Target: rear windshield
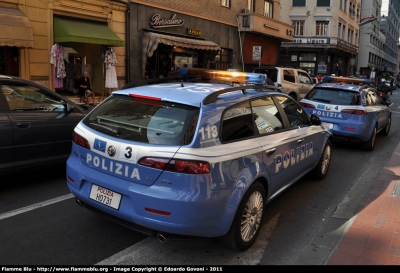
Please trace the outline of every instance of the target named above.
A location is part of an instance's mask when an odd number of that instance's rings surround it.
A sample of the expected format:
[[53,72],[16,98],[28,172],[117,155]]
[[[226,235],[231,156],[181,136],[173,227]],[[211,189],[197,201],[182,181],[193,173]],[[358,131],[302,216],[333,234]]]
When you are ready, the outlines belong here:
[[310,100],[317,101],[334,104],[343,105],[361,105],[360,94],[361,93],[352,91],[340,89],[330,89],[318,88],[314,88],[307,94],[305,98]]
[[272,80],[273,82],[277,82],[277,72],[278,72],[276,68],[271,68],[255,67],[253,73],[259,73],[266,74],[268,78]]
[[138,142],[154,144],[171,145],[175,146],[188,144],[192,141],[198,118],[199,112],[199,108],[168,102],[163,102],[145,99],[139,99],[121,95],[114,95],[106,101],[94,109],[83,121],[84,124],[95,130],[108,135],[122,139]]

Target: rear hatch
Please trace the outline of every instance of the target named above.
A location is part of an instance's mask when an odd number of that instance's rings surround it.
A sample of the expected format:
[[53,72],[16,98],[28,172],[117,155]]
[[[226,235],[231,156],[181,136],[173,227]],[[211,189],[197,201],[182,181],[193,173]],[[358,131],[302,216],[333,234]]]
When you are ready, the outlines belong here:
[[335,88],[328,88],[316,87],[308,93],[300,103],[309,115],[315,114],[319,116],[323,121],[335,124],[341,120],[355,119],[357,120],[365,118],[364,114],[364,108],[361,104],[360,92],[354,90],[350,90]]
[[181,146],[190,144],[193,138],[200,108],[177,103],[162,101],[156,98],[141,98],[125,95],[113,95],[96,108],[82,121],[83,125],[76,128],[74,132],[89,143],[90,150],[81,147],[79,152],[81,163],[96,170],[137,183],[149,185],[153,184],[162,172],[164,166],[152,166],[156,164],[167,164],[173,157]]

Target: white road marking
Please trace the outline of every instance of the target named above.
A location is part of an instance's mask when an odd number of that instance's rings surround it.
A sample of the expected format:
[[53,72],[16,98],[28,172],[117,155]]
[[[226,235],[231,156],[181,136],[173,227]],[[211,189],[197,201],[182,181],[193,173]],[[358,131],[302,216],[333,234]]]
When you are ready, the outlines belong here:
[[100,262],[97,265],[174,265],[178,264],[183,265],[258,265],[268,244],[269,238],[271,237],[280,217],[279,213],[272,218],[268,222],[264,223],[257,239],[252,247],[246,251],[240,252],[232,250],[221,245],[214,239],[200,238],[182,240],[171,240],[165,243],[161,243],[154,237],[149,237]]
[[66,195],[55,198],[45,201],[35,204],[25,207],[8,212],[1,214],[0,215],[0,220],[1,220],[20,214],[33,210],[49,205],[72,198],[74,197],[72,193]]
[[400,112],[392,111],[392,113],[400,114]]

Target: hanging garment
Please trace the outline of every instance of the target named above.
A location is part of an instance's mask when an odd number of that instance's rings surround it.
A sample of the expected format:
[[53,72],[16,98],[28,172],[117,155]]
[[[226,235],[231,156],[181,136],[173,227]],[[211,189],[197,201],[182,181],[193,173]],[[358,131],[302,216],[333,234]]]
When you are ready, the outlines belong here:
[[115,51],[114,52],[111,48],[106,51],[104,55],[105,73],[105,87],[108,88],[118,88],[118,84],[115,66],[116,66],[117,62],[117,57]]
[[111,66],[110,68],[106,69],[106,73],[105,86],[107,88],[118,88],[118,85],[116,71],[115,66]]

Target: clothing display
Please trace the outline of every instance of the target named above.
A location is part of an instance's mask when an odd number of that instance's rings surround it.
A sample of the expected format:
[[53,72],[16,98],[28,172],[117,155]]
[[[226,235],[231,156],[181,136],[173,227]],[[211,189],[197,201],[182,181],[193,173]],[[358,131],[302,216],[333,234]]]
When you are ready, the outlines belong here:
[[52,46],[50,54],[50,62],[52,67],[53,87],[54,88],[62,88],[63,86],[63,80],[66,76],[65,66],[64,59],[64,48],[56,43]]
[[115,52],[112,48],[108,48],[103,54],[104,64],[103,68],[105,69],[103,71],[105,75],[105,87],[108,88],[118,88],[118,85],[116,71],[115,67],[117,63],[117,57]]

